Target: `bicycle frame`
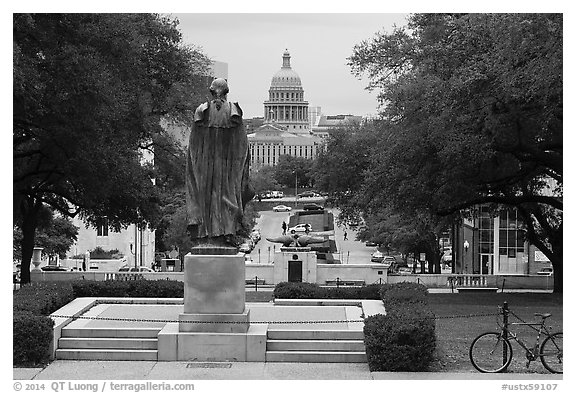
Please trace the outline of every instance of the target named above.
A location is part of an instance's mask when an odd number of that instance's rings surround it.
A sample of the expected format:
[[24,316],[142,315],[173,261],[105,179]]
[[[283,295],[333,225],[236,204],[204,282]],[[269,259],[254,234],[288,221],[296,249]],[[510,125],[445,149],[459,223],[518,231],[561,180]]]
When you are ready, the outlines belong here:
[[[524,349],[527,361],[526,365],[527,369],[531,362],[539,359],[547,370],[553,373],[562,373],[563,355],[563,339],[562,332],[546,326],[546,319],[552,315],[548,313],[535,313],[536,317],[541,317],[540,322],[526,322],[518,316],[512,313],[520,322],[508,322],[510,312],[507,306],[507,302],[504,302],[504,307],[499,307],[502,321],[499,316],[496,320],[499,330],[491,331],[482,333],[473,340],[469,350],[470,359],[474,367],[481,372],[491,373],[504,371],[511,363],[513,355],[512,340],[516,341],[520,347]],[[534,344],[530,345],[529,340],[525,341],[520,338],[520,333],[514,327],[526,326],[537,332]],[[501,355],[501,360],[497,359]]]
[[529,367],[530,363],[535,360],[541,355],[540,350],[540,338],[544,332],[544,338],[552,336],[552,333],[545,324],[545,320],[544,318],[539,322],[517,322],[509,323],[508,326],[527,326],[538,333],[534,345],[531,347],[521,339],[517,333],[502,325],[498,322],[498,324],[502,332],[502,336],[509,340],[511,339],[517,342],[526,352],[526,357],[528,361],[526,367]]

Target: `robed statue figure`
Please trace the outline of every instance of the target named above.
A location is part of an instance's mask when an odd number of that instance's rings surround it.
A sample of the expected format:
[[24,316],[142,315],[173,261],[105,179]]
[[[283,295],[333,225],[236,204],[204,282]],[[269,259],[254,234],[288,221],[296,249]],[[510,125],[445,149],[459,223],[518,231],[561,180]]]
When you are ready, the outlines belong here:
[[236,245],[235,236],[241,227],[244,206],[253,196],[248,184],[249,156],[248,141],[242,120],[242,111],[238,104],[227,102],[228,85],[225,79],[218,78],[213,81],[210,87],[212,100],[202,104],[196,109],[187,152],[186,182],[187,194],[188,232],[195,244],[216,245]]

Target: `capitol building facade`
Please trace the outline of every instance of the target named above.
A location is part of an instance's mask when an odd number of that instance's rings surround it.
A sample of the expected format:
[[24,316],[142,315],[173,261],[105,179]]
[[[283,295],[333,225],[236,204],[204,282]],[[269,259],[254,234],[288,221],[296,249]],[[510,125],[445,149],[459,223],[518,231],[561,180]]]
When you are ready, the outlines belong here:
[[276,166],[280,155],[289,155],[309,159],[313,159],[323,147],[322,138],[313,134],[310,126],[308,102],[304,98],[304,91],[300,77],[291,67],[289,53],[287,49],[283,55],[282,68],[273,76],[268,94],[268,98],[264,103],[264,123],[248,135],[250,153],[251,157],[251,168],[257,169],[262,166]]

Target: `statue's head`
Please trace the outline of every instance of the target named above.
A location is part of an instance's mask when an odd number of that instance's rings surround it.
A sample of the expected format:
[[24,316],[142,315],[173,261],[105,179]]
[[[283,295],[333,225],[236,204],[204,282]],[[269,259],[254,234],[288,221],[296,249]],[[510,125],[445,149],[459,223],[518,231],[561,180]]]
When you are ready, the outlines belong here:
[[213,98],[217,98],[226,99],[226,97],[229,91],[228,85],[226,80],[222,78],[217,78],[212,81],[210,88],[210,91],[213,97]]

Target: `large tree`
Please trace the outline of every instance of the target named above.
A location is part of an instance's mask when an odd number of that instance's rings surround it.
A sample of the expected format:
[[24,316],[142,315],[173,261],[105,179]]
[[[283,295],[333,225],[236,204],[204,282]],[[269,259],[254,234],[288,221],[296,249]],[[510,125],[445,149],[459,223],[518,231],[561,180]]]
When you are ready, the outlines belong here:
[[[39,214],[35,245],[43,248],[43,253],[52,257],[58,256],[63,259],[67,252],[77,239],[79,228],[74,225],[69,218],[54,214],[52,210],[45,205]],[[13,233],[13,259],[22,260],[22,252],[21,248],[22,236],[22,232],[20,228],[15,225]]]
[[366,192],[371,191],[394,198],[391,202],[406,209],[425,209],[440,215],[448,215],[469,210],[479,204],[488,203],[517,208],[524,218],[528,238],[551,260],[555,271],[555,292],[562,292],[562,153],[563,95],[562,68],[562,14],[418,14],[410,16],[407,27],[395,28],[391,34],[378,33],[375,37],[356,46],[349,60],[354,74],[369,76],[371,88],[379,92],[383,118],[387,121],[374,161],[379,164],[371,166]]
[[[326,148],[315,161],[312,172],[318,188],[329,193],[332,204],[340,209],[338,220],[344,223],[362,218],[364,223],[359,233],[360,240],[369,240],[391,247],[404,253],[426,254],[430,273],[440,273],[440,254],[438,236],[447,224],[447,219],[439,217],[426,209],[406,209],[400,204],[392,204],[392,199],[401,200],[403,195],[389,195],[385,193],[385,185],[371,183],[373,167],[378,167],[381,163],[374,157],[380,157],[381,144],[380,140],[387,136],[385,124],[379,120],[332,131],[327,141]],[[388,181],[387,179],[378,179],[384,183]]]
[[163,117],[185,122],[196,92],[205,91],[197,86],[208,69],[209,61],[201,52],[183,45],[177,21],[154,14],[14,14],[13,19],[13,105],[13,205],[15,225],[22,229],[22,283],[30,282],[29,267],[40,210],[45,203],[66,217],[80,216],[94,226],[101,217],[107,217],[111,227],[117,230],[131,223],[154,224],[159,218],[159,193],[151,181],[154,175],[149,167],[142,165],[142,151],[152,149],[157,135],[163,132],[160,121]]
[[308,187],[313,185],[313,179],[310,175],[311,167],[312,169],[313,160],[302,157],[287,155],[281,155],[278,160],[277,164],[274,168],[274,179],[280,184],[286,187],[295,187],[297,182],[297,187]]

